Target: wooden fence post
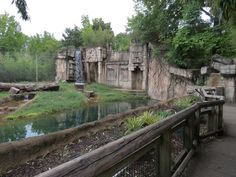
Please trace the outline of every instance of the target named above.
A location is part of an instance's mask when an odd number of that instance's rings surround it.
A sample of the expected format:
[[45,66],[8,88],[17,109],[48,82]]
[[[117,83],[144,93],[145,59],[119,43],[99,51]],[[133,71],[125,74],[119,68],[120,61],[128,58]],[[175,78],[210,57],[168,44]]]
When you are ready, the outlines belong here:
[[222,104],[218,106],[218,124],[217,128],[218,130],[222,130],[223,126],[223,105]]
[[193,143],[193,139],[194,133],[193,129],[194,129],[193,125],[194,121],[194,115],[193,115],[188,119],[187,118],[186,123],[184,127],[184,147],[186,147],[188,151],[191,149],[192,149]]
[[212,106],[210,114],[208,114],[209,118],[208,116],[208,127],[207,125],[208,129],[207,132],[209,133],[214,131],[215,129],[215,124],[216,126],[215,121],[215,115],[216,113],[215,106]]
[[171,135],[170,131],[167,130],[162,136],[162,142],[159,148],[159,176],[162,177],[170,177],[171,175]]
[[194,124],[194,141],[195,139],[198,143],[199,139],[200,127],[200,109],[197,109],[195,113]]

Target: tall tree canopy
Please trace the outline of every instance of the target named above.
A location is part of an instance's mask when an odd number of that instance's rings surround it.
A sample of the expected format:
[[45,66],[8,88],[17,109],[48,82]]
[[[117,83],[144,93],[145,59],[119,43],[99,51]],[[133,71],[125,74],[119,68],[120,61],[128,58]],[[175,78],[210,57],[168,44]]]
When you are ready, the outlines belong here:
[[6,54],[4,53],[9,52],[18,52],[21,50],[22,50],[26,40],[26,36],[21,32],[21,28],[19,24],[15,19],[13,16],[9,16],[8,14],[3,14],[5,15],[0,15],[0,53]]
[[95,47],[100,46],[105,47],[113,43],[114,41],[114,33],[112,30],[110,23],[105,23],[101,18],[97,18],[93,19],[91,24],[89,17],[86,15],[87,16],[82,16],[81,19],[82,28],[80,30],[76,25],[73,29],[67,28],[66,28],[65,32],[63,35],[63,42],[64,46],[72,45],[73,46],[77,48],[80,47]]
[[[150,42],[156,46],[155,53],[159,54],[160,50],[167,49],[166,58],[173,63],[185,68],[198,68],[210,62],[209,57],[216,53],[227,56],[232,55],[233,51],[229,34],[230,29],[226,22],[230,21],[234,17],[235,0],[230,1],[224,0],[197,0],[139,0],[135,0],[136,15],[128,20],[128,31],[132,37],[132,40],[146,43]],[[208,15],[210,20],[203,19],[202,14]]]

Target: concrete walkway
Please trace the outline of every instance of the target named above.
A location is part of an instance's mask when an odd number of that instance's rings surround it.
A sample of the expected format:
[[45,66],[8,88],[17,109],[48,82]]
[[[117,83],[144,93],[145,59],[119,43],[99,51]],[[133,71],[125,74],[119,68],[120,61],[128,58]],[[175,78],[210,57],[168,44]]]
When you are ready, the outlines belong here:
[[199,149],[196,154],[191,161],[191,162],[187,171],[186,177],[236,177],[236,105],[224,105],[224,122],[226,130],[225,135],[221,137],[218,137],[214,140],[207,143],[201,144]]

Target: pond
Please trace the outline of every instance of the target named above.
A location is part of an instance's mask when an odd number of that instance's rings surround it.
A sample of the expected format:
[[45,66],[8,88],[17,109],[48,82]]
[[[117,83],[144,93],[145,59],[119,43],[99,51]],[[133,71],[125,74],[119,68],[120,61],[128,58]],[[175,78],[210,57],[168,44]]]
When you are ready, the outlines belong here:
[[157,100],[131,100],[133,101],[102,103],[98,103],[87,106],[80,107],[79,109],[71,111],[66,111],[59,113],[37,117],[32,119],[25,119],[21,120],[9,121],[0,124],[0,143],[5,142],[13,141],[22,139],[46,134],[57,131],[62,130],[80,125],[84,123],[98,120],[103,118],[110,114],[115,114],[119,113],[142,106],[146,106],[157,102]]

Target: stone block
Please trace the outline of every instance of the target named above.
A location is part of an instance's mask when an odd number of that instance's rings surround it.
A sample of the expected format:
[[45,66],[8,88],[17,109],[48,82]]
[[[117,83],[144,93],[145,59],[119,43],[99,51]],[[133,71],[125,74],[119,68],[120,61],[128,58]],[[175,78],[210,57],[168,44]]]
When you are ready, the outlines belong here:
[[96,96],[94,91],[85,91],[85,94],[87,98],[94,98]]
[[207,80],[207,82],[206,82],[208,87],[212,87],[223,86],[223,83],[222,78],[220,73],[211,73]]
[[236,65],[224,65],[226,66],[221,66],[220,69],[221,74],[226,75],[235,75],[236,73]]
[[10,94],[18,94],[20,91],[21,90],[15,87],[11,87],[9,91]]

